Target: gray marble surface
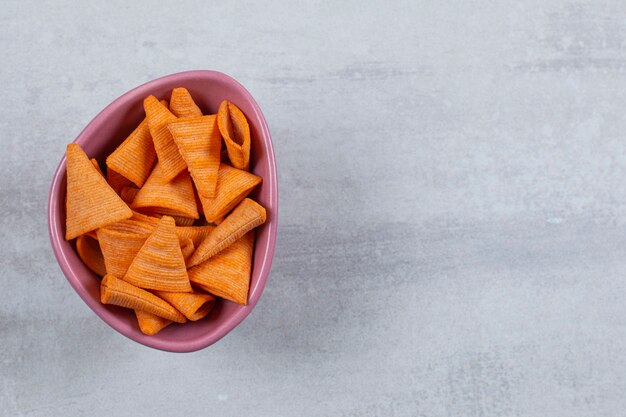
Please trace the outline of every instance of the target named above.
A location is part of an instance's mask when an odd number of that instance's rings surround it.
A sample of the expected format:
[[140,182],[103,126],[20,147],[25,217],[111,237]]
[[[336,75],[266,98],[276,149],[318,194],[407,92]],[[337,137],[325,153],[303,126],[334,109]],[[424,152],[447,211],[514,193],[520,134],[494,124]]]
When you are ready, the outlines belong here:
[[[626,410],[626,139],[626,2],[615,0],[561,1],[464,1],[306,2],[276,1],[163,3],[114,1],[81,6],[76,2],[3,1],[0,5],[0,225],[0,416],[155,416],[178,415],[275,416],[618,416]],[[280,206],[279,238],[272,274],[258,307],[244,323],[216,345],[192,354],[169,354],[135,344],[101,322],[70,288],[51,254],[46,225],[46,201],[52,174],[66,146],[99,110],[120,94],[154,77],[189,69],[216,69],[233,75],[249,89],[263,108],[273,135],[279,168]]]

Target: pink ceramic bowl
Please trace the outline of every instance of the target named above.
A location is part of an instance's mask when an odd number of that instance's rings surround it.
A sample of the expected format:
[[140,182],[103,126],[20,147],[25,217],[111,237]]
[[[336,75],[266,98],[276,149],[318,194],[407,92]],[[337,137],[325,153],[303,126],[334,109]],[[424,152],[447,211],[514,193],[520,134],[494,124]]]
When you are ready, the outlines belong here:
[[218,341],[239,324],[255,307],[263,291],[269,274],[274,253],[277,229],[278,199],[276,164],[269,129],[260,108],[247,90],[233,78],[219,72],[199,70],[174,74],[151,81],[126,93],[114,101],[98,114],[79,135],[74,142],[81,145],[89,157],[96,157],[102,166],[107,155],[119,145],[144,117],[143,99],[151,94],[160,99],[168,99],[173,88],[182,86],[187,88],[200,108],[206,113],[216,113],[221,101],[226,99],[236,104],[246,115],[250,124],[252,140],[251,171],[262,178],[263,182],[251,196],[267,209],[267,222],[257,230],[248,306],[243,306],[227,301],[219,300],[209,317],[196,322],[179,325],[173,324],[154,336],[141,334],[132,311],[117,307],[101,304],[99,300],[99,278],[84,265],[76,253],[74,244],[64,240],[65,222],[66,167],[63,156],[54,175],[49,195],[48,218],[50,237],[53,249],[59,264],[68,281],[83,300],[99,317],[116,330],[134,341],[155,348],[175,352],[189,352],[204,348]]

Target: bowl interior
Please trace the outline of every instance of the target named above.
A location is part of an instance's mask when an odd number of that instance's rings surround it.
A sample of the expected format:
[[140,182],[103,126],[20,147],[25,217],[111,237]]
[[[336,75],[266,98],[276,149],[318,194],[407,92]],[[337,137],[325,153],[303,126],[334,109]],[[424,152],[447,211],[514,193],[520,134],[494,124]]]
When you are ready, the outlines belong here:
[[275,160],[269,130],[260,109],[250,94],[235,80],[224,74],[211,71],[192,71],[164,77],[147,83],[125,94],[113,102],[92,120],[74,142],[81,145],[90,158],[95,157],[104,169],[106,156],[112,152],[144,118],[143,99],[150,94],[169,101],[172,88],[186,87],[204,114],[216,113],[221,101],[226,99],[236,104],[247,116],[251,131],[251,156],[250,171],[264,179],[251,196],[267,209],[267,221],[262,227],[257,228],[248,306],[241,306],[229,301],[219,300],[209,317],[196,322],[189,322],[183,325],[172,324],[154,336],[146,336],[139,331],[133,311],[99,303],[99,278],[84,265],[78,256],[73,242],[64,241],[66,180],[65,157],[61,160],[54,177],[49,199],[49,227],[53,249],[61,267],[69,282],[81,297],[98,316],[121,333],[142,344],[160,349],[181,352],[197,350],[207,346],[220,339],[246,317],[256,304],[263,290],[271,265],[275,244],[277,220],[277,184]]

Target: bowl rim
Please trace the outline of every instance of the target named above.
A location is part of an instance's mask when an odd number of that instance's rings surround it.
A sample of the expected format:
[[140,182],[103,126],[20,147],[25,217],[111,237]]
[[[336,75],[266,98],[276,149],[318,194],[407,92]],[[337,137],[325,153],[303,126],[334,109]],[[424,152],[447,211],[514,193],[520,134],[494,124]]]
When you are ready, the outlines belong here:
[[[101,319],[118,332],[138,343],[160,350],[172,352],[192,352],[208,347],[222,338],[241,323],[253,310],[261,297],[269,275],[275,250],[278,219],[278,187],[276,161],[270,133],[265,117],[256,101],[243,85],[229,75],[214,70],[192,70],[167,75],[149,81],[124,93],[110,103],[93,118],[74,140],[73,143],[81,142],[83,138],[93,133],[98,122],[139,95],[148,95],[153,87],[167,81],[176,81],[184,85],[185,80],[200,78],[225,82],[244,96],[250,103],[255,115],[260,122],[261,140],[265,146],[269,168],[268,173],[263,181],[269,185],[269,200],[273,210],[273,214],[266,224],[268,228],[268,237],[258,274],[257,285],[252,289],[247,305],[228,317],[212,332],[190,341],[170,341],[148,336],[120,326],[113,314],[100,314],[103,308],[99,301],[92,298],[84,287],[79,284],[78,275],[70,266],[69,261],[61,247],[61,242],[65,242],[62,226],[56,219],[55,214],[59,209],[55,199],[63,185],[62,179],[66,171],[66,155],[63,155],[54,173],[48,197],[48,227],[51,244],[58,263],[67,280],[88,307]],[[255,242],[255,251],[259,249]]]

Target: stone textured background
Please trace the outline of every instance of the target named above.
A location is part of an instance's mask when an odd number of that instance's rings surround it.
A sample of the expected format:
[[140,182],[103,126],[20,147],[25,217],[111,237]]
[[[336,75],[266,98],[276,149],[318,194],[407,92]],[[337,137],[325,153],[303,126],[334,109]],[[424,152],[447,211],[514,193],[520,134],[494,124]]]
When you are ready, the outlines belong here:
[[[0,284],[0,416],[127,416],[202,415],[243,416],[616,416],[626,409],[626,70],[626,4],[622,1],[442,1],[318,2],[267,1],[185,2],[114,1],[91,4],[3,0],[0,5]],[[49,246],[45,205],[52,174],[65,148],[97,112],[122,93],[154,77],[189,69],[215,69],[233,75],[251,91],[265,112],[276,147],[280,181],[279,239],[272,274],[258,307],[242,325],[213,347],[191,354],[169,354],[137,345],[102,323],[79,299],[60,272]]]

